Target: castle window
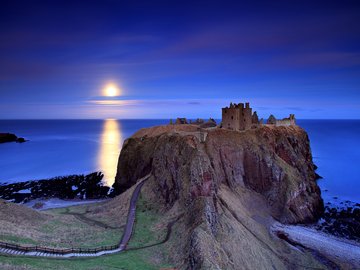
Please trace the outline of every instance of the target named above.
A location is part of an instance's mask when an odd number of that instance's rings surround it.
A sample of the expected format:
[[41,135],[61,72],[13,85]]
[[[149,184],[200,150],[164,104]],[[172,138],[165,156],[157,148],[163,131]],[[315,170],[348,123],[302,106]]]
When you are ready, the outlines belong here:
[[231,116],[231,119],[233,119],[233,116]]

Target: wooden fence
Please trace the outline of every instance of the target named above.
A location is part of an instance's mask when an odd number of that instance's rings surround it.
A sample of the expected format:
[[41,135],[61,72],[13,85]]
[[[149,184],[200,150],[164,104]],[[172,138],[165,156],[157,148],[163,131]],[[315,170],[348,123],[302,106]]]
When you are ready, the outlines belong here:
[[119,248],[119,245],[105,246],[103,246],[95,248],[66,248],[62,249],[56,248],[51,248],[36,246],[24,246],[16,244],[12,244],[3,242],[0,241],[0,248],[10,249],[23,252],[40,252],[52,254],[58,254],[63,255],[73,253],[96,253],[102,251],[108,251],[113,250]]

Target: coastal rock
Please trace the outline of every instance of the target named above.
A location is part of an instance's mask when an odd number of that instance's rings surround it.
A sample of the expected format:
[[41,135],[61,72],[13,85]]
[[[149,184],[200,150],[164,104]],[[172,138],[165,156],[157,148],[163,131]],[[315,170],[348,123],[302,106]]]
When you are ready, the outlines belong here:
[[60,177],[56,177],[48,179],[20,182],[9,184],[0,184],[0,198],[18,203],[22,203],[39,198],[49,198],[72,199],[76,198],[83,199],[96,199],[108,197],[109,187],[103,186],[102,180],[104,175],[100,172],[95,172],[87,175],[71,175]]
[[165,215],[177,213],[180,218],[176,226],[173,244],[168,248],[173,250],[173,260],[177,262],[179,269],[238,269],[239,264],[244,269],[268,269],[270,264],[275,269],[299,268],[298,261],[315,268],[323,267],[321,263],[309,253],[298,252],[271,236],[269,228],[274,219],[286,223],[303,223],[316,221],[323,211],[323,204],[317,184],[308,137],[304,130],[296,126],[283,127],[265,126],[240,132],[217,128],[202,129],[194,125],[170,125],[142,129],[125,141],[119,159],[114,189],[118,195],[135,184],[138,179],[150,173],[152,175],[144,187],[143,195]]
[[354,204],[353,206],[341,208],[337,207],[332,207],[326,206],[323,214],[319,223],[314,227],[317,229],[335,235],[335,236],[357,241],[360,242],[360,208]]
[[18,137],[14,134],[8,133],[0,133],[0,143],[13,142],[22,143],[26,141],[24,138]]

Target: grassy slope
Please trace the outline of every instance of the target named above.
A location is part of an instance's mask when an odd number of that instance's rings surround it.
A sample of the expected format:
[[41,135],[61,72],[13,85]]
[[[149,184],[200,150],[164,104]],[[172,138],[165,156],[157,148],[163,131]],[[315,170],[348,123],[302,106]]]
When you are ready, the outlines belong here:
[[[138,209],[136,217],[136,222],[134,234],[129,244],[129,251],[121,253],[94,258],[90,258],[83,259],[79,258],[69,259],[52,259],[24,257],[16,257],[0,255],[0,269],[74,269],[78,270],[85,269],[156,269],[170,267],[165,249],[163,244],[147,248],[140,248],[142,247],[160,242],[165,237],[166,231],[166,225],[167,220],[162,220],[163,216],[148,205],[146,199],[141,196],[138,202]],[[110,222],[107,218],[111,219],[111,215],[104,215],[103,210],[104,206],[113,207],[110,213],[115,211],[119,201],[113,201],[112,205],[91,205],[92,212],[86,216],[93,219],[96,215],[99,220]],[[61,209],[52,210],[51,214],[59,218],[64,217],[65,208]],[[78,206],[69,208],[71,212],[85,213],[86,206]],[[117,242],[122,233],[119,233],[114,240],[110,238],[109,244],[113,241]],[[19,238],[14,241],[18,242]],[[117,197],[115,200],[119,200]]]
[[[125,218],[117,217],[118,222],[117,226],[111,226],[107,220],[100,220],[91,216],[91,213],[85,215],[89,220],[82,220],[71,214],[71,213],[91,211],[94,206],[79,206],[73,209],[69,208],[59,209],[48,211],[41,216],[40,222],[36,222],[32,224],[28,224],[27,220],[22,220],[19,222],[5,218],[1,220],[0,237],[1,241],[5,241],[14,243],[45,246],[50,247],[92,247],[102,245],[112,245],[118,242],[123,229],[121,225],[125,224]],[[111,228],[104,228],[108,225]],[[105,226],[100,226],[102,224]]]

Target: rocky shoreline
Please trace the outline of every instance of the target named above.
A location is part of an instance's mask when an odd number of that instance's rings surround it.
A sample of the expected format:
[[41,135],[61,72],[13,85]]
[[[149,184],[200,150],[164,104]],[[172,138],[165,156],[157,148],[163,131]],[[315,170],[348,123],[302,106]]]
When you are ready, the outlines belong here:
[[360,242],[360,203],[349,203],[347,207],[339,207],[331,204],[326,206],[323,214],[319,221],[316,225],[312,226],[316,229],[332,235],[350,240],[354,240]]
[[17,137],[15,134],[9,133],[0,133],[0,143],[12,142],[21,143],[27,142],[26,141],[25,139],[21,137]]
[[7,183],[0,185],[0,198],[17,203],[25,203],[35,199],[44,198],[75,199],[100,199],[107,198],[111,196],[109,187],[103,185],[102,180],[104,175],[100,172],[96,172],[86,175],[73,175],[58,177],[47,179],[30,181],[7,184]]

